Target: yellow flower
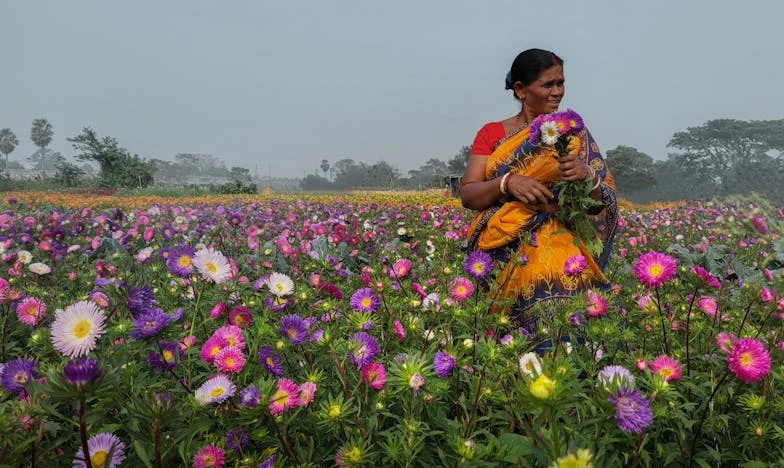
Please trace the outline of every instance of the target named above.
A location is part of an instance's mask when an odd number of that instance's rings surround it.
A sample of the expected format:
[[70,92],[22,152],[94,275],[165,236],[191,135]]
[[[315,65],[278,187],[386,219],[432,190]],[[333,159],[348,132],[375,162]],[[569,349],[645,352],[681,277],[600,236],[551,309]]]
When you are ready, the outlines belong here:
[[551,468],[593,468],[594,465],[591,463],[592,455],[588,449],[578,449],[576,457],[573,453],[566,456],[558,458],[551,466]]
[[541,375],[529,385],[529,390],[531,394],[537,398],[542,399],[547,399],[551,397],[554,392],[555,388],[555,382],[545,375]]

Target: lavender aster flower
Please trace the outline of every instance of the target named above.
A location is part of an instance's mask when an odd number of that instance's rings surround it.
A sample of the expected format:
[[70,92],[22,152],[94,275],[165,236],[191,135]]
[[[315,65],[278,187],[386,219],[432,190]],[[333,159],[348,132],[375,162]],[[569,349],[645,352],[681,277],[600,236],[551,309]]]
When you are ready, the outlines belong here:
[[155,336],[170,322],[171,318],[161,309],[151,309],[140,314],[133,320],[134,328],[129,335],[136,339],[140,339],[149,338]]
[[258,465],[258,468],[273,468],[276,460],[277,456],[278,455],[274,454],[268,458]]
[[455,367],[456,361],[454,357],[448,354],[441,351],[437,351],[435,355],[433,366],[434,370],[436,374],[439,378],[443,378],[447,376]]
[[297,345],[302,344],[308,337],[308,332],[307,325],[304,319],[296,315],[291,314],[283,317],[280,331],[292,344]]
[[166,266],[172,274],[180,277],[189,278],[193,270],[193,259],[196,252],[195,248],[185,245],[180,245],[173,249],[166,262]]
[[132,288],[130,289],[127,303],[130,310],[135,317],[142,313],[155,307],[156,301],[153,290],[150,286],[144,285],[137,288]]
[[357,332],[349,338],[349,351],[348,356],[358,370],[372,361],[375,356],[379,354],[380,349],[376,340],[373,336],[365,332]]
[[80,387],[88,383],[93,382],[103,375],[103,372],[99,366],[99,363],[96,359],[90,358],[84,359],[75,359],[71,360],[65,365],[63,373],[64,379],[67,383]]
[[380,305],[380,298],[369,288],[363,288],[358,290],[351,296],[350,303],[353,310],[361,312],[375,312]]
[[7,362],[3,370],[2,377],[0,381],[2,385],[8,392],[15,393],[21,392],[26,384],[34,377],[34,369],[36,365],[36,361],[23,358],[19,358]]
[[610,395],[608,399],[615,407],[615,416],[618,426],[622,431],[627,432],[639,433],[651,424],[652,420],[652,412],[649,402],[638,389],[633,389],[621,388],[614,394]]
[[473,251],[465,258],[464,268],[465,272],[477,279],[486,277],[492,267],[492,258],[488,253],[481,251]]
[[422,386],[425,384],[425,380],[421,373],[417,372],[411,376],[409,380],[409,386],[413,391],[414,395],[417,396],[421,390]]
[[611,365],[603,368],[599,373],[597,377],[599,383],[605,386],[613,385],[630,385],[634,383],[634,377],[628,369],[618,365]]
[[241,453],[242,449],[248,444],[249,440],[249,436],[247,432],[240,428],[235,428],[227,431],[225,435],[225,443],[227,447],[233,450],[237,454]]
[[270,346],[262,346],[259,350],[258,355],[259,361],[264,365],[268,372],[274,375],[279,377],[283,376],[283,371],[280,360],[277,354],[275,354]]
[[251,384],[240,392],[240,403],[244,406],[251,408],[255,408],[259,405],[261,398],[261,394],[257,387]]

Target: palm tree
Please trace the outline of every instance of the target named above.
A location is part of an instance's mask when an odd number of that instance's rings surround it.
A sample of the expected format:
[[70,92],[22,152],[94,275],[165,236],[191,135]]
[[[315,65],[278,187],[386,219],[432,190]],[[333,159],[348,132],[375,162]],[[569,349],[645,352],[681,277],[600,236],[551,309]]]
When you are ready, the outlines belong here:
[[40,165],[39,169],[46,170],[46,148],[52,139],[53,133],[53,126],[44,118],[33,119],[31,134],[31,140],[39,149],[39,158],[38,164]]
[[5,162],[4,169],[8,169],[8,155],[15,149],[19,142],[15,134],[8,128],[3,128],[0,132],[0,153],[5,154]]

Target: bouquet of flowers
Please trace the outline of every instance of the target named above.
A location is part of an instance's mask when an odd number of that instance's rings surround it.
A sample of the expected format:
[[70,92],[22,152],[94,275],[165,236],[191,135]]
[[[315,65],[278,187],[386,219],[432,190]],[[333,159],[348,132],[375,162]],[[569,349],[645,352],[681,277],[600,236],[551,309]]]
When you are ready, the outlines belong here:
[[[559,208],[558,213],[558,218],[565,226],[576,234],[576,242],[582,241],[590,253],[595,256],[601,253],[603,245],[587,213],[592,207],[601,206],[600,202],[591,197],[593,177],[582,181],[557,181],[552,184],[552,191],[557,194]],[[569,154],[573,136],[580,132],[584,127],[583,121],[580,115],[569,108],[566,111],[540,115],[531,123],[529,131],[529,140],[530,144],[552,146],[555,150],[554,157],[559,158]]]

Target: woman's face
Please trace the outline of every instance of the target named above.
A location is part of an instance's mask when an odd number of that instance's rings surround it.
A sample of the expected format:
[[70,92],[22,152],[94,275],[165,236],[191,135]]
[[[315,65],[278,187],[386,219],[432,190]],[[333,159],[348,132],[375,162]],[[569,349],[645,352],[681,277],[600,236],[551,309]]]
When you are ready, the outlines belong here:
[[563,69],[562,65],[556,65],[544,70],[538,78],[532,83],[528,85],[524,85],[520,82],[515,83],[515,91],[517,95],[524,103],[526,110],[526,114],[536,116],[551,113],[557,111],[560,103],[565,93]]

